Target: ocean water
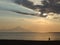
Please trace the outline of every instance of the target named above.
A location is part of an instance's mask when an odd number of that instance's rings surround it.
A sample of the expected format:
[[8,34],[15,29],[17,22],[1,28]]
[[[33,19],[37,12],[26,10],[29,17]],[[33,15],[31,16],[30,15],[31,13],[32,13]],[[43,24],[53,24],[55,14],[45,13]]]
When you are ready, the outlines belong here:
[[7,39],[11,40],[9,39],[14,40],[40,40],[38,41],[43,40],[44,41],[45,39],[45,41],[49,40],[50,37],[50,40],[60,40],[60,32],[53,32],[47,33],[49,32],[45,33],[47,32],[43,33],[37,32],[0,32],[0,39]]

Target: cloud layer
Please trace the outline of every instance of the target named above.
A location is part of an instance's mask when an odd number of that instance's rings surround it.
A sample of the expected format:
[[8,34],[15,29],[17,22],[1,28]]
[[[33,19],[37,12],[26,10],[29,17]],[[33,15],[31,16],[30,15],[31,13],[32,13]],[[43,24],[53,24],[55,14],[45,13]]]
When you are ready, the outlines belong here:
[[[31,11],[29,9],[27,10],[27,8],[24,8],[24,7],[17,5],[13,3],[0,2],[0,30],[7,31],[8,30],[8,31],[16,31],[17,30],[18,33],[20,31],[21,32],[21,30],[25,32],[60,32],[60,19],[58,17],[60,17],[60,16],[56,15],[57,16],[57,19],[56,18],[54,19],[54,18],[51,18],[51,17],[55,17],[55,16],[51,16],[50,19],[49,18],[42,18],[43,17],[31,16],[31,15],[26,15],[26,14],[19,14],[20,13],[12,12],[12,11],[10,11],[11,10],[15,11],[16,10],[16,11],[21,11],[24,12],[24,11],[28,13],[31,13],[35,11]],[[19,27],[19,28],[16,27]],[[2,9],[2,8],[4,8]],[[3,10],[3,9],[5,9]],[[23,28],[21,29],[21,28]],[[7,9],[8,9],[8,10]],[[14,29],[15,28],[15,29]],[[16,29],[17,28],[17,29]],[[18,29],[18,30],[17,29]]]
[[[16,31],[15,29],[16,29],[16,27],[20,27],[20,28],[18,28],[19,30],[17,30],[18,33],[20,31],[21,32],[21,30],[24,30],[24,32],[29,32],[30,31],[30,32],[60,32],[60,21],[58,21],[54,19],[42,18],[41,17],[37,17],[37,16],[31,16],[31,15],[23,15],[23,14],[18,14],[19,13],[11,12],[11,11],[0,11],[0,13],[1,15],[0,15],[0,30],[3,30],[6,31],[9,30],[9,31]],[[20,28],[23,28],[23,29],[20,29]],[[12,30],[10,30],[11,28]],[[4,13],[3,13],[4,12]],[[15,29],[14,28],[15,28]],[[5,30],[4,29],[5,29]],[[14,29],[14,30],[13,29]]]

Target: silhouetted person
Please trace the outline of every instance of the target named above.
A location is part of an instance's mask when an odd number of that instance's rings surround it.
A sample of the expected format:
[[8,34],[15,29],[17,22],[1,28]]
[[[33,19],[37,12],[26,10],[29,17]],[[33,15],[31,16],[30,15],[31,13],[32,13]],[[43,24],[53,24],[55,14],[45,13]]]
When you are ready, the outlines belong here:
[[50,37],[48,39],[50,42]]

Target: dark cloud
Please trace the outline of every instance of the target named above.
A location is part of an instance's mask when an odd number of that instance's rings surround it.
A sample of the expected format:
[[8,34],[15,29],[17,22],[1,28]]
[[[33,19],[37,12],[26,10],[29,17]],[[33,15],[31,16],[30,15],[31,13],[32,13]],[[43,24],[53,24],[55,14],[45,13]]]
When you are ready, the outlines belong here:
[[25,6],[29,8],[33,8],[34,7],[33,2],[32,2],[28,0],[15,0],[15,3],[19,4],[23,4],[21,5]]
[[55,0],[51,1],[53,0],[50,0],[46,1],[48,0],[43,0],[42,3],[44,6],[40,5],[33,5],[33,2],[32,2],[28,0],[18,0],[14,1],[18,4],[21,4],[27,7],[32,9],[36,9],[39,8],[41,12],[42,10],[43,14],[45,12],[49,12],[60,13],[60,4],[56,3],[59,1],[60,1],[60,0]]
[[[47,11],[49,10],[49,12],[60,13],[60,4],[56,3],[60,1],[60,0],[48,0],[48,2],[45,0],[42,2],[44,5],[45,11]],[[46,9],[47,9],[48,10],[46,10]]]

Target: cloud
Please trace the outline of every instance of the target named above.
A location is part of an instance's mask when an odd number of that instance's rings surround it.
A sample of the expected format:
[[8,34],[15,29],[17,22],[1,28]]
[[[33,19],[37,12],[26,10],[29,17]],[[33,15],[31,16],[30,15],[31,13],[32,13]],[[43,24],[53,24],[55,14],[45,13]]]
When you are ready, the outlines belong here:
[[5,10],[17,12],[27,13],[32,14],[36,14],[37,12],[31,9],[25,7],[21,5],[19,5],[13,2],[1,1],[0,2],[0,10]]
[[33,5],[42,5],[41,1],[43,0],[28,0],[31,1],[35,4]]
[[[21,7],[11,3],[9,3],[7,4],[6,2],[2,4],[2,2],[0,2],[1,3],[0,6],[2,6],[0,10],[0,30],[9,30],[9,31],[17,31],[18,30],[18,31],[27,31],[28,32],[28,31],[31,31],[31,32],[60,32],[60,20],[57,21],[57,20],[53,19],[52,17],[50,20],[49,18],[42,18],[43,17],[31,16],[32,15],[20,14],[15,12],[9,11],[8,10],[1,10],[2,9],[2,7],[6,9],[9,9],[9,10],[15,10],[16,9],[17,11],[21,11],[22,10],[22,7],[20,8]],[[10,4],[12,7],[10,7]],[[7,8],[7,5],[9,8]],[[16,8],[13,8],[13,7],[16,7]],[[27,12],[29,12],[28,10]],[[4,7],[4,6],[6,6]],[[26,11],[26,9],[25,10]],[[2,4],[2,5],[1,4]],[[5,4],[6,4],[6,5]],[[24,7],[23,7],[24,8]],[[21,9],[21,10],[20,10]],[[30,12],[31,13],[31,12]],[[59,18],[58,19],[59,19]],[[19,26],[19,27],[18,27]]]
[[[0,13],[1,15],[0,15],[0,30],[4,30],[4,31],[6,30],[7,31],[9,30],[9,31],[23,31],[24,32],[27,31],[28,32],[30,31],[30,32],[60,32],[60,20],[58,21],[53,19],[49,19],[49,18],[42,18],[43,17],[31,16],[31,15],[23,15],[23,14],[18,14],[19,13],[11,12],[11,11],[0,11]],[[4,30],[4,29],[6,29]],[[19,27],[18,27],[19,26]],[[15,30],[16,29],[16,30]]]
[[[1,12],[0,10],[0,15],[1,13],[0,18],[0,30],[8,31],[8,30],[11,31],[19,31],[17,32],[21,31],[26,32],[24,31],[29,32],[60,32],[60,21],[58,21],[58,22],[51,19],[45,18],[34,16],[28,15],[24,15],[13,12],[9,11],[3,11]],[[2,13],[3,12],[5,13]],[[4,30],[4,29],[5,29],[6,30]]]

